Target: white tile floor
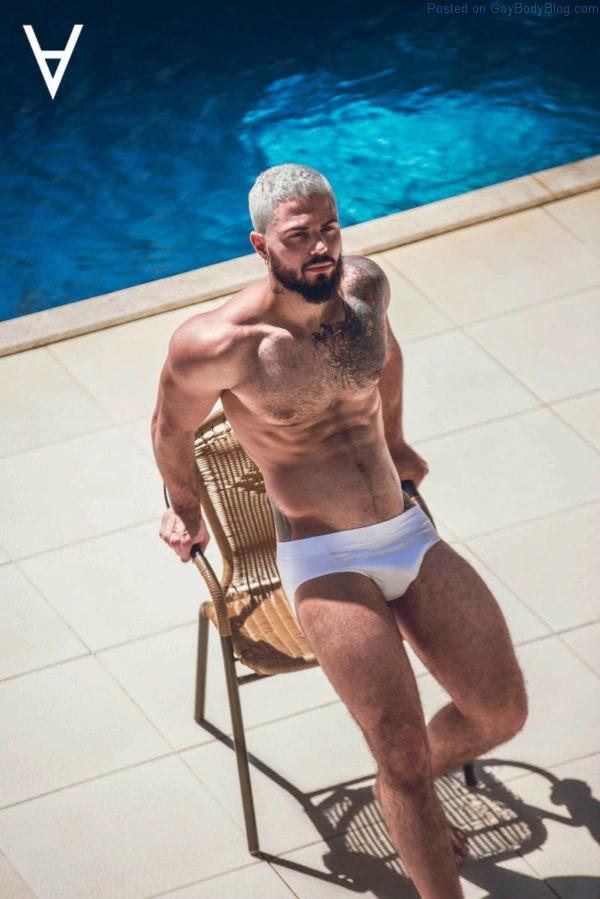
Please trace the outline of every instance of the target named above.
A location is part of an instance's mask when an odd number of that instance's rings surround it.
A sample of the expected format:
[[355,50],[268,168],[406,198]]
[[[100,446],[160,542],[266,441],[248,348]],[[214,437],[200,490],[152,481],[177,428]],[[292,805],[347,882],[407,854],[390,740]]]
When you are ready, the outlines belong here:
[[442,311],[458,324],[468,324],[597,285],[600,279],[600,259],[597,253],[540,208],[535,208],[456,230],[389,251],[384,255],[392,265]]
[[596,448],[600,450],[600,391],[592,391],[582,395],[552,404],[553,410]]
[[[280,862],[257,862],[247,854],[232,752],[192,722],[196,608],[205,595],[197,572],[174,561],[155,536],[162,509],[160,482],[151,458],[147,429],[162,359],[172,330],[197,309],[187,308],[0,360],[0,472],[5,510],[0,519],[0,899],[146,899],[161,896],[189,899],[298,897],[312,899],[349,895],[415,897],[411,885],[378,859],[376,841],[358,812],[355,816],[369,851],[349,851],[347,839],[323,812],[336,797],[335,785],[360,777],[344,801],[367,802],[374,765],[361,734],[319,669],[246,686],[242,694],[250,750],[284,780],[253,770],[260,833],[264,850],[281,856]],[[392,322],[405,354],[405,430],[432,466],[423,489],[444,534],[484,577],[504,609],[528,683],[532,713],[524,732],[480,762],[483,779],[527,823],[529,836],[519,849],[468,861],[462,875],[466,899],[599,899],[598,794],[600,787],[598,555],[600,400],[597,339],[600,322],[600,190],[594,190],[379,254],[393,287]],[[229,728],[218,643],[211,634],[207,714],[226,732]],[[432,713],[445,695],[419,662],[414,662],[425,711]]]

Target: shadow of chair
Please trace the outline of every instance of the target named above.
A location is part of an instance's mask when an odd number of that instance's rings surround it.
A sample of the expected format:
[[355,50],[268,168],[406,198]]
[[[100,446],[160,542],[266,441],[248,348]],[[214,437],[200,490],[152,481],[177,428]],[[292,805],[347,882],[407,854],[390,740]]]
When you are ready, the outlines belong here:
[[[550,899],[555,895],[594,899],[600,895],[600,878],[588,875],[567,874],[544,881],[526,864],[503,866],[502,862],[526,857],[545,845],[548,835],[546,821],[558,822],[572,828],[584,828],[597,841],[598,803],[587,784],[573,780],[559,780],[553,773],[526,763],[485,758],[477,763],[478,775],[476,789],[469,789],[455,772],[436,781],[436,788],[447,818],[465,831],[469,841],[469,855],[461,870],[463,880],[486,891],[486,895],[495,899]],[[259,762],[256,767],[293,795],[302,806],[328,847],[319,861],[326,872],[302,863],[303,853],[291,858],[263,854],[263,858],[287,871],[336,884],[356,893],[368,893],[381,899],[417,899],[417,894],[393,845],[369,784],[372,776],[333,785],[305,794]],[[567,807],[568,815],[558,814],[531,805],[519,796],[519,781],[508,786],[501,780],[512,767],[545,778],[552,787],[551,800]],[[289,884],[294,888],[293,874]]]
[[[260,854],[239,691],[239,687],[265,677],[302,670],[318,665],[281,584],[275,558],[275,534],[271,509],[261,473],[243,449],[223,412],[217,412],[196,431],[195,454],[198,471],[198,489],[204,517],[208,522],[222,557],[223,571],[220,580],[198,546],[193,548],[192,556],[208,587],[211,599],[201,606],[199,616],[195,712],[195,722],[214,733],[217,729],[204,717],[209,623],[215,624],[220,636],[248,846],[251,855]],[[430,513],[412,482],[402,482],[408,502],[418,501],[431,519]],[[472,786],[476,783],[472,764],[464,768],[466,784]],[[251,670],[250,674],[237,674],[237,661]]]
[[[477,762],[477,787],[469,789],[456,771],[436,781],[436,788],[447,818],[465,830],[469,840],[469,855],[461,870],[462,879],[490,899],[550,899],[554,896],[577,896],[583,899],[596,899],[600,894],[600,878],[586,874],[564,874],[545,881],[526,862],[527,856],[544,846],[548,837],[547,820],[575,828],[585,828],[595,839],[598,803],[587,784],[579,781],[560,780],[552,773],[526,763],[486,758]],[[322,882],[356,893],[367,893],[379,899],[419,899],[393,846],[371,788],[374,772],[340,783],[329,783],[304,792],[256,756],[248,755],[253,768],[294,799],[322,839],[278,855],[260,851],[259,857],[278,869],[285,882],[300,895],[311,895],[310,878],[316,895]],[[513,767],[543,777],[551,783],[552,795],[569,810],[566,816],[533,806],[519,796],[519,781],[505,785],[506,769]],[[233,749],[233,739],[212,724],[205,724],[210,734]]]

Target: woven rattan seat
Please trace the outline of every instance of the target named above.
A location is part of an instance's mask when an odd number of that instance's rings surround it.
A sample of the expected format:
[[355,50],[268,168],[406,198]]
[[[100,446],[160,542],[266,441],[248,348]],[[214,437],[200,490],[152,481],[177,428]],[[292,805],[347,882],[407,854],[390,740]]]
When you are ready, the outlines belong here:
[[[240,686],[263,677],[310,668],[318,664],[309,647],[281,583],[276,563],[276,540],[271,508],[261,473],[243,449],[223,412],[215,413],[195,433],[195,455],[198,472],[198,491],[203,513],[221,553],[223,570],[219,579],[206,557],[195,546],[192,556],[208,587],[211,599],[201,605],[199,616],[195,711],[195,722],[214,733],[217,729],[204,717],[209,621],[215,625],[220,635],[249,851],[254,855],[260,854],[239,691]],[[421,496],[411,482],[402,482],[403,489],[431,516]],[[237,674],[236,662],[242,662],[253,673]],[[467,783],[474,783],[473,768],[466,765]]]
[[196,433],[196,460],[201,478],[199,488],[202,508],[223,556],[223,573],[220,583],[202,555],[195,555],[194,561],[208,584],[212,599],[203,606],[202,613],[216,625],[221,636],[230,636],[235,657],[258,674],[272,675],[317,665],[281,585],[275,559],[275,535],[271,509],[261,474],[242,448],[225,415],[220,412],[210,418]]

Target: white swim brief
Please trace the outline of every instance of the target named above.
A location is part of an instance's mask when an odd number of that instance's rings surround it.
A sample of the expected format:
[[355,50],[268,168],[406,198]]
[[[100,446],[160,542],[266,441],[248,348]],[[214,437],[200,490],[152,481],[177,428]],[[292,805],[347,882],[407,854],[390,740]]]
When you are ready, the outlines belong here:
[[388,601],[402,596],[419,572],[424,555],[429,548],[441,539],[428,517],[418,505],[414,505],[394,518],[363,527],[295,540],[277,543],[277,561],[282,583],[290,601],[294,602],[295,591],[303,582],[327,574],[345,572],[361,573],[374,581]]

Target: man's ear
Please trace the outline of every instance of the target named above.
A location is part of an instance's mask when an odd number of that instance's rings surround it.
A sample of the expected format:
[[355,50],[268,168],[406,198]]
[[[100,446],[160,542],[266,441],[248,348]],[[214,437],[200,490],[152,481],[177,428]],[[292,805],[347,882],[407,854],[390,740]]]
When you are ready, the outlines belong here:
[[266,248],[265,236],[253,230],[250,234],[250,241],[255,250],[266,263],[268,260],[268,256]]

